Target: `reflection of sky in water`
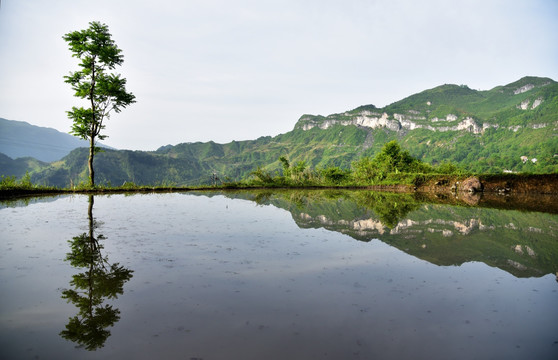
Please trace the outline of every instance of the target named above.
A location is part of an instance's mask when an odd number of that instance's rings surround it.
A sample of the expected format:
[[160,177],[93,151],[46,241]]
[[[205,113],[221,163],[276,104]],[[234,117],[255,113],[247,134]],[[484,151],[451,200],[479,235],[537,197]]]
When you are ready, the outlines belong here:
[[94,352],[73,349],[73,344],[57,336],[76,309],[60,298],[60,289],[65,288],[76,270],[63,260],[69,250],[67,240],[87,231],[87,196],[62,197],[53,202],[1,209],[0,276],[1,307],[0,354],[2,358],[28,358],[36,355],[42,358],[196,358],[200,359],[419,358],[550,358],[558,353],[558,287],[552,274],[539,278],[519,279],[501,270],[479,263],[468,263],[458,267],[439,267],[406,254],[377,240],[366,243],[323,229],[298,229],[289,212],[270,206],[258,206],[250,201],[182,194],[95,196],[94,217],[102,224],[96,233],[106,235],[104,255],[134,271],[134,277],[124,285],[124,294],[109,302],[121,310],[121,319],[114,326],[104,348]]

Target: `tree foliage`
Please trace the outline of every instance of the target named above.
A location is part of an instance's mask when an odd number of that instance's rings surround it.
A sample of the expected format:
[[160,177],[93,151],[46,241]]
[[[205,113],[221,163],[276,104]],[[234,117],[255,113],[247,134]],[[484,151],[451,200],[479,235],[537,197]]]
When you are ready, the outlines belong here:
[[427,173],[433,171],[430,166],[411,156],[407,150],[402,150],[399,144],[395,141],[391,141],[386,143],[379,153],[374,158],[364,157],[352,163],[353,172],[353,176],[356,181],[360,183],[366,183],[372,180],[383,180],[388,174],[409,173]]
[[64,77],[66,83],[70,84],[76,97],[87,100],[89,107],[73,107],[71,111],[67,112],[68,116],[73,122],[71,133],[76,136],[90,141],[90,152],[88,165],[91,185],[95,186],[93,163],[93,158],[98,149],[95,145],[97,139],[102,140],[107,137],[100,132],[105,128],[104,120],[109,118],[112,111],[119,113],[122,109],[135,102],[135,96],[130,92],[126,92],[126,79],[112,72],[115,68],[123,64],[123,56],[120,50],[112,39],[107,25],[96,22],[89,22],[90,27],[84,30],[71,32],[62,37],[68,44],[73,57],[80,59],[80,71],[70,72],[70,75]]

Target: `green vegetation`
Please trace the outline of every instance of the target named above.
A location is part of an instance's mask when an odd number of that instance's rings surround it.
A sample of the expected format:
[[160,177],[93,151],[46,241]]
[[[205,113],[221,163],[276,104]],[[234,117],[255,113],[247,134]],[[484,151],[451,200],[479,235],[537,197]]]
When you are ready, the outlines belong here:
[[[167,184],[177,186],[223,185],[256,180],[263,186],[295,186],[300,185],[359,186],[365,184],[420,184],[436,173],[452,173],[499,174],[508,173],[550,174],[558,173],[558,143],[556,115],[558,111],[558,83],[546,78],[526,77],[514,83],[483,92],[457,85],[444,85],[419,93],[380,109],[368,104],[343,113],[326,116],[303,115],[292,131],[272,137],[268,136],[248,141],[234,141],[225,144],[197,142],[163,146],[156,151],[105,150],[95,156],[94,165],[97,170],[96,182],[102,186],[118,186],[130,181],[140,186],[157,186]],[[0,174],[21,177],[28,171],[33,183],[49,186],[71,187],[88,181],[87,170],[88,153],[84,148],[74,150],[64,158],[51,164],[0,156]],[[390,165],[377,158],[373,169],[371,162],[382,150],[385,144],[396,140],[402,152],[418,161],[408,165],[412,168],[390,169]],[[372,128],[361,121],[382,118],[383,124]],[[373,182],[367,181],[366,170],[373,173]],[[413,127],[403,125],[406,121],[413,121]],[[281,157],[289,162],[286,170]],[[464,121],[471,125],[463,129]]]
[[123,63],[123,55],[112,39],[107,26],[98,22],[90,22],[90,27],[84,30],[71,32],[62,37],[68,43],[72,56],[81,60],[79,65],[82,69],[64,77],[66,83],[70,84],[75,92],[74,96],[87,100],[89,108],[79,107],[74,107],[66,113],[73,122],[71,134],[90,142],[88,164],[90,186],[95,186],[94,156],[100,150],[96,145],[96,139],[103,140],[107,136],[100,133],[105,127],[103,121],[109,118],[112,111],[117,113],[129,105],[135,102],[135,96],[125,90],[126,80],[119,75],[109,72]]
[[40,186],[32,183],[31,178],[29,173],[27,173],[19,179],[14,176],[6,176],[2,175],[0,178],[0,190],[6,191],[23,190],[47,190],[52,189],[52,187]]
[[451,174],[463,176],[467,174],[456,165],[448,162],[444,162],[438,166],[431,166],[411,156],[408,150],[403,150],[396,141],[390,141],[373,157],[365,156],[358,160],[352,162],[351,169],[342,169],[336,166],[312,169],[303,161],[298,161],[293,166],[285,156],[278,158],[282,165],[282,174],[278,171],[272,172],[259,167],[251,173],[252,178],[246,181],[247,185],[253,186],[274,187],[337,186],[401,185],[412,185],[417,186],[424,182],[428,177]]
[[[170,191],[215,188],[263,188],[348,187],[354,188],[376,186],[407,191],[421,187],[425,189],[449,190],[450,184],[454,190],[459,180],[473,175],[455,164],[446,162],[433,166],[423,162],[412,156],[395,141],[389,141],[374,157],[364,156],[351,163],[350,169],[344,169],[337,166],[319,167],[311,167],[304,160],[292,164],[286,156],[280,156],[277,162],[281,164],[281,168],[274,171],[267,170],[265,166],[259,166],[251,172],[249,177],[241,181],[234,181],[218,178],[215,173],[210,184],[185,187],[166,180],[150,185],[138,184],[132,181],[125,180],[119,185],[113,185],[109,180],[105,184],[92,186],[85,181],[63,188],[61,192],[125,192],[148,191]],[[547,175],[543,178],[528,174],[484,174],[479,176],[491,184],[490,191],[508,191],[511,187],[522,192],[537,192],[552,193],[556,192],[555,175]],[[0,189],[17,193],[35,193],[56,191],[56,187],[34,185],[29,172],[19,180],[13,176],[3,177],[0,183]],[[143,152],[116,152],[129,156],[144,156]],[[64,176],[64,170],[61,169],[52,176]],[[150,167],[146,163],[144,172],[149,173]],[[111,174],[109,167],[103,174]],[[84,157],[87,149],[81,149]],[[127,179],[126,175],[115,179]],[[127,171],[123,166],[120,171]],[[77,157],[74,162],[80,162]]]

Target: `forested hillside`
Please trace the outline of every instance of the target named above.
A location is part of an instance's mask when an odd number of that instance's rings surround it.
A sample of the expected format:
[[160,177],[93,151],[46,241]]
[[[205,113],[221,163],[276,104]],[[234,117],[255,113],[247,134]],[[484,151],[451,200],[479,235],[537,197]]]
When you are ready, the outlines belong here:
[[[125,180],[141,185],[169,184],[180,185],[209,184],[217,176],[220,181],[239,180],[246,177],[258,167],[272,172],[281,170],[281,155],[294,164],[303,160],[307,166],[314,168],[335,166],[348,169],[354,161],[366,156],[373,156],[389,141],[395,140],[415,158],[434,165],[450,161],[468,171],[482,173],[522,172],[541,173],[558,173],[558,83],[548,78],[526,77],[516,82],[486,91],[477,91],[462,85],[443,85],[408,97],[383,108],[367,105],[342,113],[327,116],[303,115],[290,132],[272,137],[268,136],[248,141],[235,141],[225,144],[196,142],[164,146],[153,152],[106,150],[95,157],[96,176],[99,184],[121,185]],[[4,175],[22,176],[28,170],[34,182],[58,186],[67,186],[85,181],[87,176],[86,167],[87,150],[78,148],[59,161],[48,164],[30,163],[27,167],[23,161],[2,158],[0,169]]]

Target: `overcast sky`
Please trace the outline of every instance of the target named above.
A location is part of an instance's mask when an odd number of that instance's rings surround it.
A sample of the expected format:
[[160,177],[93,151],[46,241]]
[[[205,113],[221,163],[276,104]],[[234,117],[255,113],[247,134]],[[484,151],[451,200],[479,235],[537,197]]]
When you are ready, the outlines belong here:
[[343,112],[368,103],[382,107],[417,92],[446,83],[464,84],[474,89],[486,90],[510,83],[528,75],[558,79],[558,0],[367,0],[198,0],[175,1],[161,0],[2,0],[0,11],[0,117],[69,132],[72,125],[65,112],[73,106],[87,106],[75,97],[62,77],[79,68],[61,37],[66,33],[87,28],[91,20],[107,24],[115,42],[123,50],[124,64],[116,70],[128,80],[127,89],[136,95],[137,103],[112,116],[107,123],[105,144],[121,149],[154,150],[163,145],[212,140],[221,143],[283,133],[291,131],[301,114],[327,114]]

